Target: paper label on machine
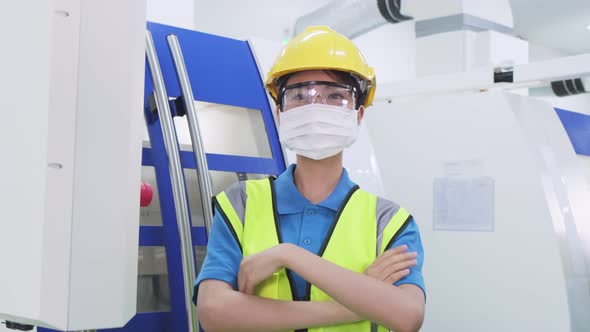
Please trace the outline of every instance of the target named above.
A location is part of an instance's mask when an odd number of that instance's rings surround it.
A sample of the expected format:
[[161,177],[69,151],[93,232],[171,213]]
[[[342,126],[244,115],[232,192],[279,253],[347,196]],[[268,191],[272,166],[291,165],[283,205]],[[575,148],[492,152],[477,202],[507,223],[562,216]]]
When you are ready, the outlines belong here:
[[446,177],[434,178],[433,189],[433,219],[435,231],[478,231],[489,232],[494,231],[494,179],[487,176],[482,176],[483,166],[479,161],[451,162],[445,165]]

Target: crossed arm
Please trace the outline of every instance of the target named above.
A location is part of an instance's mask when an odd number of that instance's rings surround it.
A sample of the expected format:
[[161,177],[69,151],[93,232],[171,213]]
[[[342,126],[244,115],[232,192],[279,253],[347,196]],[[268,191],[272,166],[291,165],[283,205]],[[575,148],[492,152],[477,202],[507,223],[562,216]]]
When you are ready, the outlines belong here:
[[[375,268],[371,273],[359,274],[340,267],[297,246],[288,244],[280,245],[244,259],[240,267],[238,278],[239,291],[234,291],[230,285],[222,281],[206,280],[201,283],[198,298],[198,313],[203,329],[208,332],[223,331],[280,331],[353,322],[361,320],[370,320],[397,332],[416,331],[420,328],[424,315],[424,294],[419,287],[412,285],[391,286],[390,280],[403,274],[409,266],[407,253],[404,264],[392,258],[400,253],[390,249],[371,266]],[[258,284],[283,267],[293,271],[332,297],[336,301],[328,302],[296,302],[265,299],[253,296],[254,289]]]

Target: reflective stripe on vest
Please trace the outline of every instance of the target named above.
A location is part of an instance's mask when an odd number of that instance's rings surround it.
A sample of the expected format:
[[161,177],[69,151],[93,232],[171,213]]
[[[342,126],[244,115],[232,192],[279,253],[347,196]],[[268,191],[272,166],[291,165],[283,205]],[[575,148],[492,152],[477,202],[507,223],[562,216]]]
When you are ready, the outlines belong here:
[[222,192],[213,198],[213,202],[214,208],[217,208],[226,224],[240,248],[242,249],[241,245],[243,241],[242,237],[243,235],[243,226],[236,212],[225,193]]
[[[410,219],[410,215],[402,208],[396,212],[382,232],[381,245],[377,246],[377,217],[376,213],[377,197],[354,186],[350,191],[342,203],[321,247],[318,255],[333,263],[362,274],[370,264],[374,262],[377,256],[377,248],[381,247],[381,253],[391,245]],[[244,258],[275,246],[282,242],[273,179],[247,180],[245,189],[247,196],[243,224],[224,192],[216,196],[214,203],[242,250]],[[306,298],[298,299],[295,290],[293,279],[290,271],[282,269],[260,284],[256,290],[256,296],[280,300],[296,300],[331,301],[331,297],[313,285],[307,284]],[[369,321],[361,322],[316,328],[309,328],[308,331],[338,332],[351,331],[376,331]],[[378,331],[389,331],[380,326]]]

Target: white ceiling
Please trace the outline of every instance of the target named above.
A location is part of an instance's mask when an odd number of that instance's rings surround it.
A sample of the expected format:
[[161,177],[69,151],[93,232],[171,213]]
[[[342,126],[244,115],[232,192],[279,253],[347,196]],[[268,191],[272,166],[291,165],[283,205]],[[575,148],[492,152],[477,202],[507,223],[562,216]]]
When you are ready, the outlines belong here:
[[[289,35],[292,26],[296,18],[326,4],[332,0],[258,0],[254,1],[234,0],[195,0],[195,13],[196,29],[207,32],[230,37],[243,39],[249,36],[256,36],[274,40],[280,40]],[[541,46],[558,49],[570,54],[590,53],[590,32],[587,28],[590,23],[590,0],[511,0],[515,25],[515,32],[521,37]]]
[[243,39],[251,36],[255,36],[273,40],[281,40],[288,35],[294,23],[297,18],[326,4],[332,0],[253,0],[249,1],[241,0],[195,0],[195,26],[197,30],[233,38]]
[[590,32],[587,28],[590,24],[590,0],[511,0],[515,26],[515,31],[524,38],[530,41],[540,45],[561,50],[571,54],[590,53]]

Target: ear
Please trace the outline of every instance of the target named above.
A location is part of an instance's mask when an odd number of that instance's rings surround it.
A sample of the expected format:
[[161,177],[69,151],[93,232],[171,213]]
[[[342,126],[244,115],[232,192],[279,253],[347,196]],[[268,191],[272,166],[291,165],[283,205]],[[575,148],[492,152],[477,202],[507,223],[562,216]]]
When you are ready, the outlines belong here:
[[364,106],[360,106],[357,113],[358,123],[360,125],[364,116]]

